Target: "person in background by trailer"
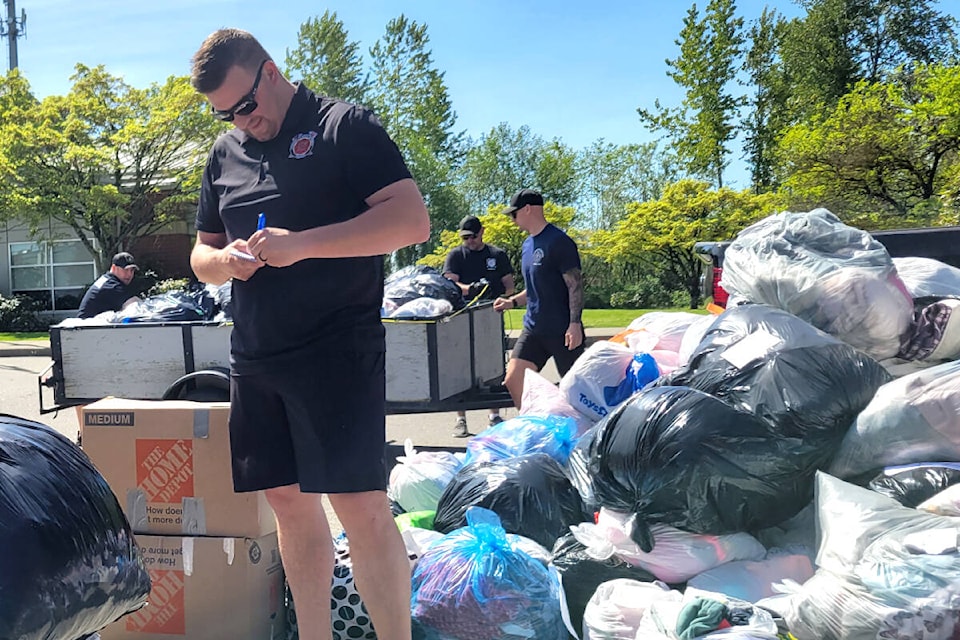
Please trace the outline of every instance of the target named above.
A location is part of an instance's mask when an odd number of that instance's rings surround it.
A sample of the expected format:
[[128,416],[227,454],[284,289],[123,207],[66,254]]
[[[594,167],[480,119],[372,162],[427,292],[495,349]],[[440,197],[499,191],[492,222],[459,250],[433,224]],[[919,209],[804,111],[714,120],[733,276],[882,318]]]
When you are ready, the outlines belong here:
[[120,252],[112,257],[110,270],[102,275],[87,289],[80,303],[78,317],[83,319],[90,318],[107,311],[118,311],[141,300],[138,296],[131,294],[129,286],[139,268],[131,254],[127,252]]
[[[514,293],[514,271],[506,252],[498,247],[485,243],[483,239],[484,229],[479,219],[469,214],[461,220],[458,231],[462,241],[461,246],[455,248],[448,253],[443,268],[443,276],[457,283],[467,301],[479,296],[483,299],[495,299],[504,295],[510,296]],[[458,411],[453,436],[459,438],[470,436],[465,411]],[[490,408],[489,413],[489,426],[493,426],[503,421],[497,408]]]

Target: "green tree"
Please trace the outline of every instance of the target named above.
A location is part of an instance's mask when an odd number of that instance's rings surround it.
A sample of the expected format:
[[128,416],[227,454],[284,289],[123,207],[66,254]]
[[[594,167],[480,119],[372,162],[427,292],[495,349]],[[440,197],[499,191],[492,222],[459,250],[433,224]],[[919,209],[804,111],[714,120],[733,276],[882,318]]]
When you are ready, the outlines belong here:
[[579,196],[579,184],[575,153],[558,139],[547,141],[535,134],[525,125],[514,130],[506,123],[502,123],[492,129],[468,149],[460,173],[460,187],[472,211],[483,210],[490,204],[504,204],[517,189],[526,187],[539,189],[546,199],[561,205],[572,205]]
[[71,90],[66,96],[50,96],[38,104],[23,97],[25,83],[17,75],[8,75],[0,87],[0,96],[18,94],[17,100],[0,100],[0,180],[0,217],[26,222],[35,238],[49,240],[50,220],[66,225],[97,259],[99,269],[104,269],[115,252],[129,247],[137,237],[154,233],[174,221],[191,219],[207,151],[223,124],[210,117],[205,100],[193,90],[186,77],[171,77],[146,89],[135,89],[99,67],[77,65]]
[[749,32],[750,47],[745,57],[743,68],[749,78],[745,83],[753,92],[747,99],[748,111],[740,126],[744,134],[744,155],[751,170],[751,184],[757,193],[776,188],[776,152],[777,139],[789,122],[789,112],[788,103],[790,91],[778,53],[786,24],[782,17],[774,11],[765,8],[759,19],[751,25]]
[[791,21],[785,31],[780,53],[793,90],[794,123],[809,115],[831,109],[860,80],[874,82],[884,80],[900,67],[955,61],[957,53],[956,20],[935,10],[936,0],[798,0],[807,12],[805,17]]
[[677,178],[675,159],[672,155],[659,151],[656,143],[616,145],[600,139],[582,151],[578,159],[578,172],[582,179],[578,222],[582,226],[592,229],[610,229],[625,214],[627,203],[659,199],[664,187]]
[[[426,25],[421,25],[401,15],[387,23],[385,34],[370,50],[373,73],[373,83],[369,96],[370,103],[403,154],[422,192],[430,214],[433,231],[433,242],[437,241],[441,230],[453,227],[463,214],[465,203],[456,190],[454,168],[462,162],[463,135],[453,133],[456,118],[442,72],[436,69],[432,59]],[[413,246],[398,251],[394,258],[397,265],[411,264],[424,255],[429,246]]]
[[662,272],[669,280],[677,283],[689,292],[691,309],[701,304],[699,282],[701,262],[693,253],[693,244],[698,241],[729,239],[747,225],[775,212],[779,204],[779,197],[773,193],[755,194],[749,190],[735,191],[728,188],[711,189],[709,183],[686,179],[668,186],[659,200],[629,204],[627,214],[612,231],[597,231],[590,240],[594,252],[610,263],[623,267],[645,265],[649,272]]
[[674,60],[667,60],[668,76],[687,93],[680,109],[665,109],[656,100],[654,113],[639,107],[640,118],[653,130],[665,130],[671,138],[679,159],[693,175],[708,178],[718,187],[723,187],[723,173],[728,164],[729,144],[736,135],[734,119],[742,100],[729,92],[728,86],[736,76],[743,38],[743,20],[735,16],[735,0],[709,0],[702,18],[695,3],[688,11],[677,43],[681,54]]
[[351,41],[342,21],[337,18],[337,13],[328,10],[319,18],[310,18],[300,26],[296,48],[286,50],[286,75],[297,74],[311,90],[321,94],[360,104],[364,104],[370,87],[369,74],[365,73],[359,42]]
[[785,160],[785,185],[791,194],[792,204],[828,206],[849,224],[870,229],[924,225],[935,221],[940,213],[940,194],[946,192],[960,149],[960,66],[946,67],[923,67],[914,72],[906,86],[896,81],[881,83],[861,82],[829,113],[793,127],[783,137],[780,154]]

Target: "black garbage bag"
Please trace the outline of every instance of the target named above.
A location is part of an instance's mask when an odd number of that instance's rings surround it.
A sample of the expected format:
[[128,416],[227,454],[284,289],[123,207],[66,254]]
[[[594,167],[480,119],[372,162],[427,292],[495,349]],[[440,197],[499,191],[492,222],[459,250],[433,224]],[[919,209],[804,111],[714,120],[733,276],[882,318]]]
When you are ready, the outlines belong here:
[[204,289],[194,291],[173,291],[149,297],[141,301],[131,305],[116,313],[114,317],[114,322],[124,324],[128,323],[183,322],[212,320],[216,313],[216,304],[211,294]]
[[651,386],[687,386],[709,393],[737,409],[754,414],[775,426],[776,432],[787,437],[799,437],[813,444],[812,438],[821,443],[825,460],[818,463],[825,466],[856,417],[870,402],[879,387],[893,378],[873,359],[789,313],[766,305],[752,304],[727,309],[711,326],[693,353],[687,365],[653,382]]
[[454,310],[459,310],[466,305],[460,288],[452,281],[446,278],[434,268],[422,265],[415,265],[397,271],[389,276],[385,281],[384,298],[393,302],[398,307],[415,299],[425,297],[449,301],[453,306]]
[[447,533],[467,525],[466,510],[472,506],[480,506],[497,513],[506,531],[530,538],[548,549],[552,548],[557,538],[566,533],[570,525],[590,520],[579,494],[564,474],[563,467],[547,454],[537,453],[493,462],[478,462],[464,466],[447,486],[439,500],[434,526],[437,531]]
[[886,468],[868,483],[868,487],[872,490],[892,498],[907,507],[914,508],[949,487],[960,483],[960,463],[936,463],[932,462],[891,467]]
[[27,640],[73,640],[94,633],[125,614],[143,606],[152,585],[128,523],[117,500],[104,479],[77,446],[45,425],[0,413],[0,607],[0,638]]
[[624,562],[614,555],[605,560],[595,559],[588,554],[585,546],[576,540],[572,533],[568,533],[557,540],[552,552],[551,565],[556,568],[560,578],[573,629],[581,631],[584,610],[600,584],[607,581],[622,578],[626,578],[644,582],[652,582],[657,579],[647,571]]
[[588,449],[595,499],[600,505],[619,511],[639,514],[632,537],[643,551],[650,552],[654,543],[648,524],[661,523],[696,533],[719,534],[755,531],[778,524],[799,512],[813,498],[813,479],[823,455],[817,443],[809,444],[804,438],[779,434],[773,426],[753,415],[739,411],[708,394],[686,387],[649,387],[637,393],[600,423],[591,442],[579,443]]

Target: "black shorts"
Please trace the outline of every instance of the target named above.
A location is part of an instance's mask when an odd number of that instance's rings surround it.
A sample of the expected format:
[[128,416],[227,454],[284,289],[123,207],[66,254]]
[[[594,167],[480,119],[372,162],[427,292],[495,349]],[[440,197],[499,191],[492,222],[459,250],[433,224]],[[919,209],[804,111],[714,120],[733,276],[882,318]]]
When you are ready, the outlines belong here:
[[341,493],[385,490],[387,480],[385,460],[385,374],[383,353],[324,354],[310,367],[300,367],[298,371],[231,376],[230,436],[235,491],[242,492],[298,484],[302,492]]
[[575,361],[584,351],[585,333],[582,337],[581,343],[575,350],[569,350],[565,345],[565,336],[562,334],[558,336],[545,336],[532,333],[524,327],[512,351],[512,357],[529,361],[535,364],[538,370],[542,370],[548,359],[553,356],[559,375],[563,376],[572,366]]

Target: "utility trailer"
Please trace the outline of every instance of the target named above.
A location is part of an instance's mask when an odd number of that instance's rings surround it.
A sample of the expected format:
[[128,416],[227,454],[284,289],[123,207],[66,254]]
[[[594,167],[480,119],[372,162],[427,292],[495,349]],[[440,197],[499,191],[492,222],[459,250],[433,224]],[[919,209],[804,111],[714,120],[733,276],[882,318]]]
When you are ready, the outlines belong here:
[[[50,328],[51,364],[38,378],[39,411],[44,414],[87,403],[109,396],[149,400],[174,399],[227,399],[231,324],[204,322],[165,322],[98,325],[61,323]],[[391,414],[441,412],[512,406],[512,399],[502,385],[505,369],[505,340],[502,315],[493,310],[492,302],[484,302],[438,320],[384,320],[386,335],[386,380],[387,412]],[[52,403],[46,403],[52,393]]]

